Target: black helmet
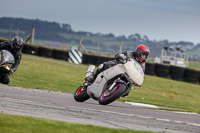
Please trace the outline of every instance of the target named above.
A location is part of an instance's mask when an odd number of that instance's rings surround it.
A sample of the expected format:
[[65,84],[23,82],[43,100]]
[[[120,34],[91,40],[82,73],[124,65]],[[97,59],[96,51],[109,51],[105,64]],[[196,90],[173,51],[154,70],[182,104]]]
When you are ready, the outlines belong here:
[[[146,62],[147,58],[150,53],[150,52],[149,48],[145,45],[141,44],[142,45],[137,46],[135,53],[136,51],[136,57],[138,57],[138,60],[142,63]],[[143,58],[142,55],[142,54],[145,55],[147,56]]]
[[14,50],[19,51],[22,49],[23,45],[23,39],[21,37],[17,36],[15,37],[11,40],[11,46]]

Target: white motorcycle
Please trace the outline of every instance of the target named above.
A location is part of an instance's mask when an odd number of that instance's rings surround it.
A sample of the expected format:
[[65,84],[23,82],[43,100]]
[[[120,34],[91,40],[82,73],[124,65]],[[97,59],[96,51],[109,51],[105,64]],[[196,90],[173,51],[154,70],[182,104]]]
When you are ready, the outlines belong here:
[[[102,105],[106,105],[113,102],[121,96],[125,95],[130,92],[133,88],[135,86],[141,86],[144,80],[144,74],[143,70],[141,66],[137,61],[133,59],[128,59],[125,63],[119,64],[107,69],[99,74],[93,83],[89,85],[88,84],[87,82],[83,83],[75,92],[74,95],[74,99],[78,102],[83,102],[89,99],[90,98],[92,98],[96,100]],[[87,70],[86,77],[87,77],[94,72],[95,67],[96,66],[90,65]]]

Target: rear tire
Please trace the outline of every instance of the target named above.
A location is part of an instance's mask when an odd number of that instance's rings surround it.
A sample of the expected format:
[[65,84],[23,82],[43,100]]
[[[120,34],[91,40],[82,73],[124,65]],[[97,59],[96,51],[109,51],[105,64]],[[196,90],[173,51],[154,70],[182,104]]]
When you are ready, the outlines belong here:
[[108,90],[104,91],[100,97],[98,101],[100,103],[98,104],[105,105],[106,105],[114,101],[120,97],[126,90],[126,86],[122,83],[118,83],[113,87],[117,87],[116,88],[113,93],[112,91],[110,94],[106,95],[106,93],[109,93]]
[[83,102],[89,99],[90,98],[87,94],[87,86],[85,86],[81,85],[75,92],[74,95],[74,99],[78,102]]

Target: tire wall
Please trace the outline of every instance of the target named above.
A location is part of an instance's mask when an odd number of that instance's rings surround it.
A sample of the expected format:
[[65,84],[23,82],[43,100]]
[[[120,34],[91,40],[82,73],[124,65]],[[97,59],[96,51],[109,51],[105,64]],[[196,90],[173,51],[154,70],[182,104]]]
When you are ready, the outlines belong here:
[[[172,66],[161,64],[156,64],[155,70],[155,74],[156,76],[166,78],[170,77],[172,80],[183,81],[191,83],[200,83],[200,70],[197,70],[186,68],[176,66]],[[148,73],[148,64],[146,67],[147,72],[145,71],[146,74],[150,75],[153,73],[149,74]]]
[[170,66],[168,65],[160,64],[156,64],[155,71],[156,76],[161,77],[167,78],[169,75],[170,70]]
[[145,63],[145,74],[150,75],[155,75],[155,70],[156,64],[154,63],[147,63],[149,62]]
[[85,54],[83,54],[82,63],[83,64],[90,64],[98,66],[100,64],[104,62],[105,62],[115,59],[113,58],[100,56]]
[[43,47],[39,47],[38,50],[38,55],[41,56],[45,57],[52,58],[53,51],[54,50],[49,48]]
[[184,75],[184,80],[187,82],[191,83],[195,83],[200,82],[200,71],[199,70],[195,70],[187,68],[186,69]]
[[69,55],[69,51],[56,49],[53,49],[52,57],[55,59],[63,60],[68,61]]
[[55,49],[47,47],[39,46],[27,43],[25,43],[23,49],[22,48],[22,53],[24,53],[34,55],[40,56],[44,57],[57,59],[62,60],[68,61],[69,53],[69,51],[60,49]]
[[23,48],[22,49],[22,53],[24,53],[34,55],[38,55],[38,51],[39,47],[37,46],[32,45],[28,44],[24,44]]
[[184,77],[185,68],[176,66],[170,66],[170,75],[171,79],[175,80],[182,81]]

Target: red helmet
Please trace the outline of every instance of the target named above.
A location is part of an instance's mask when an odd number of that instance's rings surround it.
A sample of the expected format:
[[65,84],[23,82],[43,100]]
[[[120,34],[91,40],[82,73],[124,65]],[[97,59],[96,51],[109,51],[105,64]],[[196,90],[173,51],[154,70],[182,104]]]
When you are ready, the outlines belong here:
[[[142,45],[138,45],[135,52],[136,53],[136,57],[139,57],[137,59],[142,63],[146,62],[147,58],[150,53],[150,52],[149,48],[145,45],[141,44]],[[142,58],[142,54],[145,55],[147,56]]]

